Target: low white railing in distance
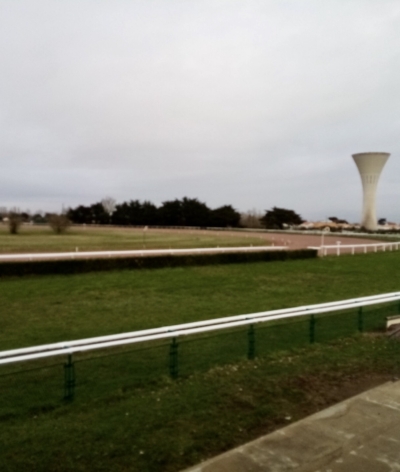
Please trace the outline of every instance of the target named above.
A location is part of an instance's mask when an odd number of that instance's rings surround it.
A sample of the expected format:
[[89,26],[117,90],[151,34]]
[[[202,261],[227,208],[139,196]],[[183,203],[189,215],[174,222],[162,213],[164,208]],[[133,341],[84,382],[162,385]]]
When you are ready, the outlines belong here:
[[242,247],[228,247],[206,248],[169,249],[158,249],[150,250],[146,249],[140,250],[126,250],[104,251],[80,251],[70,252],[48,253],[9,254],[4,254],[0,255],[0,261],[24,260],[73,259],[108,257],[134,256],[139,257],[163,255],[205,254],[212,254],[236,252],[260,252],[288,250],[287,246],[244,246]]
[[399,248],[400,242],[380,243],[356,244],[341,244],[341,242],[337,242],[337,244],[333,245],[325,245],[309,247],[307,248],[317,250],[321,257],[327,256],[330,250],[332,250],[332,254],[336,254],[338,256],[345,253],[351,253],[353,256],[359,248],[360,251],[357,252],[363,253],[367,253],[369,249],[373,250],[370,252],[378,252],[379,249],[384,252],[388,249],[389,251],[398,250]]

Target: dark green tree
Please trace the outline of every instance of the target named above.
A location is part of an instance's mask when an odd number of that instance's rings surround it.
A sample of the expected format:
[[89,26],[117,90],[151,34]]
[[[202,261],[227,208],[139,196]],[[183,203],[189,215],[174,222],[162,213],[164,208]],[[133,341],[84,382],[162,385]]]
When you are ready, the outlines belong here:
[[298,225],[302,223],[303,219],[295,211],[282,208],[274,207],[270,210],[267,210],[264,216],[260,220],[263,225],[268,229],[283,229],[287,225]]
[[216,209],[212,210],[204,203],[195,198],[183,198],[163,202],[159,208],[149,201],[140,202],[139,200],[133,200],[116,205],[114,199],[108,198],[101,202],[86,206],[81,205],[74,209],[68,209],[67,216],[71,222],[79,224],[107,224],[111,223],[117,225],[137,225],[192,226],[205,227],[209,226],[228,227],[235,227],[240,226],[240,214],[230,205],[225,205]]
[[211,211],[205,203],[201,202],[197,199],[192,199],[184,197],[181,202],[182,213],[185,226],[195,226],[206,227],[210,225],[210,219]]
[[238,212],[230,205],[225,205],[211,211],[211,225],[215,227],[238,227],[240,224],[240,220],[241,216],[239,212]]
[[69,209],[67,212],[67,216],[70,221],[77,224],[91,224],[93,219],[92,210],[91,212],[91,207],[82,205],[79,205],[77,208],[73,209]]
[[74,209],[69,209],[66,215],[69,220],[74,223],[81,224],[109,224],[110,220],[109,215],[105,210],[102,203],[98,202],[88,207],[81,205]]
[[129,202],[125,202],[121,204],[116,206],[115,210],[112,216],[112,220],[113,224],[122,225],[142,225],[143,223],[142,207],[141,203],[137,200],[132,200]]
[[157,207],[150,202],[146,201],[142,203],[137,200],[133,200],[128,203],[125,202],[116,206],[112,216],[112,223],[119,225],[153,225],[157,224]]
[[110,220],[109,214],[108,214],[103,205],[102,202],[99,202],[94,204],[90,207],[92,214],[92,222],[95,224],[100,224],[102,225],[109,224]]
[[149,201],[144,201],[142,204],[142,208],[143,224],[146,225],[157,225],[158,223],[158,210],[156,206],[152,203]]
[[160,223],[158,224],[169,226],[199,226],[204,227],[209,226],[211,211],[207,206],[207,205],[201,202],[197,199],[192,199],[185,197],[181,200],[175,199],[177,200],[163,202],[162,206],[159,208],[158,213]]
[[130,219],[130,207],[129,203],[125,202],[121,204],[117,204],[114,211],[112,215],[112,224],[119,225],[127,225],[131,224]]
[[160,225],[171,226],[181,226],[185,225],[184,215],[182,209],[182,202],[177,199],[176,200],[163,202],[161,206],[158,210],[158,220]]

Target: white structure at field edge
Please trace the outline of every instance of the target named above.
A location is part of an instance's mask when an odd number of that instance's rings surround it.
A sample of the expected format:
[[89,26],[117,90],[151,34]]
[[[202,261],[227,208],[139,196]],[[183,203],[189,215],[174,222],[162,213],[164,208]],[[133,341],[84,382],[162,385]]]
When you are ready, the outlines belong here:
[[361,176],[363,191],[363,209],[361,226],[368,230],[377,230],[376,204],[376,192],[379,178],[383,168],[391,153],[379,152],[367,152],[365,153],[358,153],[352,155]]

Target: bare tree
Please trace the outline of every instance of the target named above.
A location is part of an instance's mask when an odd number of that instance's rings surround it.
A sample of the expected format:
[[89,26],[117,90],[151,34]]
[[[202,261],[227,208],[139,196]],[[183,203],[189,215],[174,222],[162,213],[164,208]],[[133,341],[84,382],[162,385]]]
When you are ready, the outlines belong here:
[[8,225],[10,234],[17,234],[19,231],[21,224],[22,226],[23,219],[20,213],[17,209],[14,209],[9,212],[7,217],[8,221]]
[[62,214],[50,214],[47,216],[47,220],[52,230],[57,234],[61,234],[65,232],[71,224],[70,220],[68,219],[66,215]]
[[116,200],[113,198],[108,196],[104,198],[103,198],[101,202],[102,205],[105,212],[108,214],[109,218],[109,223],[111,223],[111,218],[113,213],[114,213],[116,206]]
[[260,219],[262,218],[263,214],[255,209],[253,209],[241,214],[240,225],[244,227],[251,228],[262,228],[262,223],[261,225]]

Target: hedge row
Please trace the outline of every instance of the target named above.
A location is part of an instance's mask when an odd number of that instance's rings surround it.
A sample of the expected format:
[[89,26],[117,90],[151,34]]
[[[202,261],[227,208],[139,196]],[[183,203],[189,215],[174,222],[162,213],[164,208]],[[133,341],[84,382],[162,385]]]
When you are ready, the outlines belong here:
[[76,274],[97,271],[123,270],[191,266],[198,266],[237,263],[278,261],[288,260],[313,258],[317,257],[317,251],[310,249],[303,249],[303,250],[238,253],[200,254],[174,256],[170,255],[142,257],[107,258],[91,259],[82,259],[39,261],[9,262],[0,263],[0,277],[13,276],[61,274]]

